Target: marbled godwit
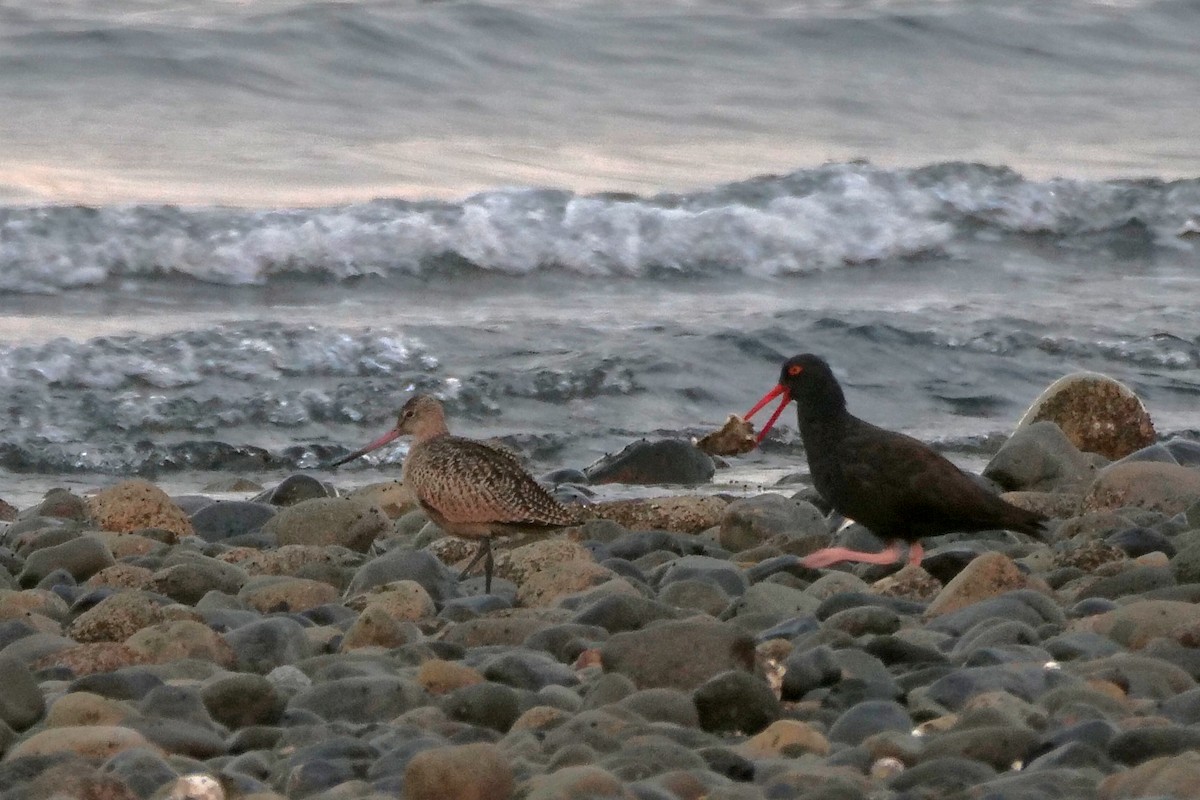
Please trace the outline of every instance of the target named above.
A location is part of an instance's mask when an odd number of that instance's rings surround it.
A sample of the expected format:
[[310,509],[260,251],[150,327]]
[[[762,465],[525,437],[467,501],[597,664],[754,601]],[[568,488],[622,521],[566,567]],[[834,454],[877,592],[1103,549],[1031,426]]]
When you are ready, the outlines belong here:
[[1012,505],[981,487],[944,457],[916,439],[872,425],[848,413],[842,389],[826,362],[813,354],[793,356],[783,366],[778,384],[745,415],[748,419],[776,396],[784,398],[759,435],[760,442],[790,400],[797,402],[800,431],[815,487],[833,508],[888,541],[891,547],[881,553],[865,553],[844,548],[824,548],[805,558],[804,565],[815,568],[847,560],[881,564],[895,563],[901,559],[900,541],[909,542],[909,563],[921,563],[923,537],[956,531],[1009,529],[1041,537],[1044,516]]
[[461,575],[460,580],[483,558],[485,571],[485,591],[489,593],[494,565],[491,544],[492,537],[532,531],[546,532],[576,523],[575,515],[556,500],[525,471],[514,454],[507,450],[481,441],[451,435],[448,430],[442,404],[429,395],[418,395],[409,399],[399,412],[397,424],[393,429],[361,449],[331,463],[329,467],[336,467],[385,445],[402,435],[412,435],[413,442],[402,468],[402,478],[428,516],[449,535],[480,542],[480,547]]

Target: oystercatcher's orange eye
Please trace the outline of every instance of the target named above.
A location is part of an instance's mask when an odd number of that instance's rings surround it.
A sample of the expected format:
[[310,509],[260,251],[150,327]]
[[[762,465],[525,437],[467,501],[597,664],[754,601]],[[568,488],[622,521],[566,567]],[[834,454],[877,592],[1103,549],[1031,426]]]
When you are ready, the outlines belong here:
[[789,376],[793,377],[797,376],[803,372],[803,367],[798,365],[791,365],[787,371]]

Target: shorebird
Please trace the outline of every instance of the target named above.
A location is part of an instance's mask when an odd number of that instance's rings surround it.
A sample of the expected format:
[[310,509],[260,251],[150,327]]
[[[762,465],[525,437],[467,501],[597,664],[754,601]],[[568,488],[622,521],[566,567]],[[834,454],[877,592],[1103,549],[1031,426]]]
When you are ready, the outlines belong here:
[[775,397],[784,398],[758,436],[760,442],[791,400],[797,403],[799,428],[815,487],[837,512],[859,523],[890,543],[883,553],[868,553],[842,548],[824,548],[804,558],[805,567],[819,568],[845,560],[888,565],[902,560],[901,542],[909,542],[908,561],[919,565],[924,553],[921,538],[944,533],[1008,529],[1042,538],[1045,516],[1015,506],[980,486],[954,464],[917,439],[870,424],[849,413],[843,391],[828,364],[816,355],[804,354],[787,359],[782,368],[778,384],[746,414],[747,420]]
[[414,439],[402,468],[401,479],[430,518],[448,535],[481,542],[479,548],[459,577],[464,578],[481,559],[485,562],[485,592],[490,593],[494,562],[491,546],[492,537],[531,532],[547,532],[576,523],[576,516],[526,472],[514,453],[492,444],[449,434],[442,404],[430,395],[415,395],[400,409],[395,427],[362,448],[327,465],[334,468],[377,449],[406,434]]

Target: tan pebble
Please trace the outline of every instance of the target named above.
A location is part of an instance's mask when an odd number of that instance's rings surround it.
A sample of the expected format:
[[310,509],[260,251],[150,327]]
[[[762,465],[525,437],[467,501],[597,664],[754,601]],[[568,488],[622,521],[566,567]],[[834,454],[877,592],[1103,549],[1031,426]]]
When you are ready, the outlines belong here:
[[161,608],[150,596],[138,591],[128,591],[109,596],[79,616],[68,628],[68,634],[78,642],[122,642],[142,628],[162,622],[164,617]]
[[37,733],[14,746],[6,755],[6,760],[66,752],[74,752],[86,758],[103,760],[123,751],[142,748],[162,754],[161,750],[136,731],[124,726],[88,726],[53,728]]
[[382,608],[375,605],[368,605],[346,632],[339,649],[342,653],[365,647],[376,647],[388,649],[400,646],[408,642],[408,638],[402,626]]
[[508,800],[514,795],[515,783],[512,769],[500,748],[492,744],[477,743],[464,745],[437,748],[421,751],[410,760],[404,774],[404,800]]
[[510,731],[528,730],[543,731],[555,727],[570,717],[566,711],[552,706],[533,706],[520,715],[511,726]]
[[925,613],[927,618],[940,616],[1012,590],[1026,588],[1027,584],[1025,576],[1011,559],[999,552],[988,552],[974,559],[939,592],[929,604]]
[[883,596],[913,599],[920,601],[926,601],[936,596],[943,587],[939,581],[918,565],[907,564],[897,572],[877,581],[871,587],[871,593]]
[[590,518],[613,520],[627,529],[642,530],[652,529],[683,533],[699,533],[719,525],[728,503],[719,497],[689,495],[634,499],[603,501],[582,508],[581,514]]
[[127,639],[125,645],[151,663],[167,663],[187,658],[208,661],[230,669],[237,659],[230,645],[217,633],[203,623],[190,620],[174,620],[144,628]]
[[142,556],[165,549],[166,545],[154,539],[133,533],[124,533],[112,531],[101,531],[96,534],[109,548],[114,558],[120,561],[121,559]]
[[119,563],[101,570],[90,577],[84,585],[91,588],[102,587],[142,589],[148,585],[154,573],[149,568],[123,563]]
[[67,693],[54,702],[47,713],[44,725],[48,728],[91,726],[118,726],[132,715],[132,710],[122,703],[90,692],[79,691]]
[[271,550],[260,550],[252,548],[237,548],[220,554],[217,559],[238,565],[250,575],[296,576],[301,569],[312,564],[327,563],[332,559],[326,546],[291,544]]
[[917,725],[913,732],[915,736],[922,737],[929,736],[948,731],[957,726],[959,719],[959,714],[947,714],[928,720]]
[[145,528],[159,528],[170,531],[178,537],[193,536],[194,530],[186,513],[171,501],[168,495],[156,486],[144,480],[136,479],[123,482],[102,491],[87,500],[89,516],[102,530],[129,532]]
[[1144,508],[1172,515],[1183,512],[1200,498],[1200,470],[1169,463],[1135,461],[1112,465],[1102,470],[1083,497],[1080,510],[1084,512],[1111,510],[1129,507]]
[[1169,566],[1170,560],[1165,553],[1158,551],[1146,553],[1134,559],[1136,563],[1143,566],[1158,567],[1162,567]]
[[778,720],[759,733],[733,748],[742,755],[748,758],[765,758],[779,756],[797,756],[803,753],[814,753],[821,756],[829,755],[830,745],[825,736],[808,724],[794,720]]
[[238,597],[254,609],[262,613],[287,612],[299,612],[337,601],[339,595],[338,590],[330,584],[310,579],[281,576],[260,576],[250,580],[238,591]]
[[65,601],[53,592],[41,589],[29,589],[21,591],[5,589],[0,589],[0,621],[25,618],[29,614],[39,614],[55,620],[65,620],[69,615],[69,609]]
[[375,587],[346,601],[346,606],[360,611],[370,605],[377,606],[397,620],[410,620],[414,621],[433,617],[436,613],[436,606],[428,592],[421,584],[411,580],[402,580]]
[[457,662],[438,659],[433,659],[422,663],[418,670],[417,680],[426,690],[435,695],[445,694],[459,688],[484,682],[485,678],[477,670]]
[[112,642],[94,642],[66,648],[38,659],[34,664],[34,669],[44,669],[50,667],[67,667],[78,677],[97,673],[110,672],[123,667],[151,663],[145,655],[135,651],[124,643]]
[[377,483],[369,484],[352,491],[348,496],[378,508],[391,519],[397,519],[407,513],[419,507],[416,500],[411,491],[400,481],[388,481]]
[[566,800],[566,798],[628,798],[623,782],[611,773],[597,766],[579,765],[565,767],[545,775],[536,775],[524,783],[528,790],[524,796],[525,800]]

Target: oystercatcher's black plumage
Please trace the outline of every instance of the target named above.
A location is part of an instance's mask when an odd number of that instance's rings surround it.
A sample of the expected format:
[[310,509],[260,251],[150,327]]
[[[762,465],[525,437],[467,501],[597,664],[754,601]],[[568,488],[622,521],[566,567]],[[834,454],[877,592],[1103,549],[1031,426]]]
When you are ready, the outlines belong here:
[[900,541],[909,542],[909,562],[919,563],[923,555],[921,538],[944,533],[1005,529],[1042,537],[1044,516],[1015,506],[986,490],[929,446],[911,437],[872,425],[848,413],[844,393],[826,361],[813,354],[792,356],[782,367],[779,384],[747,413],[747,419],[776,397],[784,398],[759,435],[760,442],[790,400],[797,402],[799,427],[815,487],[836,511],[863,525],[891,544],[883,553],[865,553],[844,548],[825,548],[805,558],[806,567],[823,567],[843,560],[884,564],[894,563],[901,558]]

